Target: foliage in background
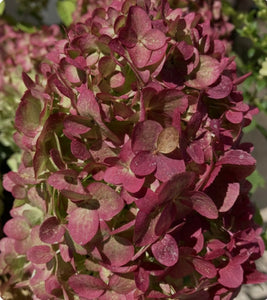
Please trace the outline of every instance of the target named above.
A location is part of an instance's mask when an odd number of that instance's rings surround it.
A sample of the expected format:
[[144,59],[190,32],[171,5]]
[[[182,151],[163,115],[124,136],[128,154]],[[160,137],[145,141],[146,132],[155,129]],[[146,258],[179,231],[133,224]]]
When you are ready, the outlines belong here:
[[[27,89],[22,98],[15,116],[15,141],[23,151],[22,160],[18,172],[10,172],[4,176],[4,186],[16,199],[11,214],[12,218],[5,224],[4,231],[7,237],[0,241],[0,270],[4,283],[1,288],[3,295],[9,288],[28,289],[37,299],[121,299],[215,299],[220,298],[231,299],[237,294],[242,284],[264,282],[267,277],[256,270],[255,261],[263,254],[264,244],[260,236],[263,229],[254,222],[255,210],[249,199],[250,184],[245,178],[255,170],[255,161],[250,153],[253,145],[241,142],[242,130],[249,125],[255,110],[245,103],[237,86],[245,79],[238,77],[234,60],[227,55],[227,41],[221,37],[228,22],[221,17],[219,1],[214,1],[213,5],[195,6],[196,1],[180,1],[181,7],[177,7],[177,1],[122,1],[101,1],[104,5],[88,13],[87,20],[71,25],[67,32],[67,38],[58,41],[40,65],[38,76],[34,79],[23,72],[23,81]],[[190,12],[188,8],[201,13]]]
[[250,104],[255,105],[262,111],[267,114],[267,96],[266,92],[267,86],[267,62],[266,64],[267,56],[267,8],[266,1],[260,0],[255,0],[251,1],[253,5],[249,9],[249,11],[241,11],[233,8],[231,3],[226,0],[224,0],[223,3],[224,14],[229,16],[231,19],[239,36],[244,39],[237,38],[236,47],[234,44],[234,52],[236,50],[238,71],[244,74],[250,72],[252,73],[241,87],[243,92],[244,97]]

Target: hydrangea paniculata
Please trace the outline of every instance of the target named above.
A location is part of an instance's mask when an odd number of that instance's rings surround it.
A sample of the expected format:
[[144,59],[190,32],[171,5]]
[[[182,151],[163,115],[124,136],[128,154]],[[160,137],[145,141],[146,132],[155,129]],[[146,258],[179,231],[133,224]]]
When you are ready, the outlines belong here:
[[212,32],[210,25],[202,14],[175,7],[166,1],[115,1],[108,5],[92,10],[84,21],[73,24],[67,32],[67,38],[58,42],[47,57],[50,61],[41,65],[42,81],[31,81],[26,74],[23,78],[27,89],[16,112],[16,143],[24,150],[19,172],[9,172],[4,178],[4,186],[17,199],[11,213],[12,219],[3,227],[7,237],[0,241],[0,273],[8,275],[8,283],[18,288],[28,287],[36,299],[71,299],[75,295],[82,299],[197,299],[233,299],[243,284],[267,281],[267,276],[257,271],[254,261],[263,255],[264,244],[260,236],[262,229],[253,221],[254,208],[249,199],[250,184],[245,178],[255,170],[255,160],[251,155],[252,145],[241,142],[242,129],[249,124],[256,111],[244,103],[236,85],[243,80],[237,77],[234,59],[227,57],[224,45]]

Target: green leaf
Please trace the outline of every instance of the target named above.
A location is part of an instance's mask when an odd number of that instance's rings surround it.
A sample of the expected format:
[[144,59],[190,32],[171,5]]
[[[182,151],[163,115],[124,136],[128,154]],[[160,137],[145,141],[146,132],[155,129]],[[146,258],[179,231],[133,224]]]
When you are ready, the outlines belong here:
[[267,139],[267,131],[264,127],[257,123],[256,126],[257,128],[263,136]]
[[248,51],[248,57],[251,58],[254,56],[256,51],[255,48],[250,48]]
[[265,244],[266,249],[267,247],[267,231],[266,228],[262,235],[263,240]]
[[249,133],[250,132],[256,128],[256,124],[257,124],[255,120],[253,118],[252,120],[249,126],[248,126],[244,128],[243,129],[244,134],[245,133]]
[[27,33],[34,33],[36,32],[36,28],[33,26],[20,23],[17,23],[16,25],[16,29],[20,30]]
[[256,206],[255,208],[255,212],[253,218],[253,219],[257,225],[258,225],[262,227],[263,225],[263,219],[261,215],[260,209]]
[[255,170],[247,179],[249,180],[252,185],[251,193],[254,193],[259,187],[263,188],[265,185],[265,180],[257,170]]
[[5,1],[4,0],[0,0],[0,16],[4,13],[5,7]]
[[58,1],[57,4],[57,12],[64,25],[68,26],[72,23],[73,19],[72,20],[72,15],[75,10],[76,6],[76,0],[64,0],[62,1]]

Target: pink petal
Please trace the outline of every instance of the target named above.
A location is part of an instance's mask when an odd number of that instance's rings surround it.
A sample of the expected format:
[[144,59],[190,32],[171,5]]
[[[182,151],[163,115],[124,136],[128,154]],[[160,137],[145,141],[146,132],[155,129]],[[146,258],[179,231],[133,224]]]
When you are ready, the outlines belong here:
[[[44,104],[38,99],[34,98],[28,90],[24,95],[17,109],[16,114],[15,120],[16,128],[27,136],[29,137],[33,137],[37,134],[40,124],[40,115]],[[30,118],[28,117],[31,116]]]
[[56,276],[55,275],[51,275],[48,279],[45,280],[45,289],[47,293],[52,294],[54,294],[52,293],[58,290],[61,290],[61,286]]
[[217,275],[217,271],[215,266],[210,262],[206,260],[198,258],[193,258],[192,262],[197,272],[204,276],[208,278],[213,278]]
[[228,185],[226,195],[223,204],[219,210],[221,212],[225,212],[231,209],[231,208],[234,204],[238,197],[240,192],[240,187],[239,183],[229,183]]
[[105,220],[110,220],[122,210],[124,206],[124,202],[123,200],[117,192],[107,185],[103,183],[99,182],[95,182],[90,184],[87,188],[87,189],[91,196],[93,200],[95,200],[99,202],[99,206],[98,210],[99,218]]
[[136,47],[130,48],[129,47],[128,52],[131,58],[133,63],[137,68],[141,68],[145,67],[148,63],[151,56],[152,51],[148,49],[140,42],[139,42],[134,46]]
[[75,274],[70,277],[68,281],[69,286],[70,286],[79,297],[83,297],[86,299],[95,299],[101,296],[107,288],[106,284],[100,279],[89,275],[79,274]]
[[146,193],[145,193],[144,197],[137,199],[135,202],[138,208],[143,212],[147,214],[148,214],[156,208],[158,204],[158,195],[150,189],[147,189]]
[[137,6],[132,6],[129,11],[127,23],[127,27],[128,26],[135,31],[138,37],[144,36],[146,32],[150,30],[152,26],[151,25],[151,21],[149,17],[145,11],[141,7]]
[[124,265],[130,261],[134,255],[134,248],[131,242],[126,239],[122,237],[116,236],[117,237],[113,236],[103,245],[103,249],[101,246],[101,251],[104,255],[104,262],[112,265],[113,266],[120,266]]
[[122,184],[123,180],[123,175],[124,177],[125,170],[123,166],[118,165],[118,166],[111,167],[109,168],[105,171],[104,180],[109,183],[117,185]]
[[49,262],[54,256],[54,255],[50,246],[44,245],[37,245],[39,246],[34,246],[27,251],[27,256],[28,260],[35,264],[43,264]]
[[77,103],[77,107],[78,111],[81,116],[90,117],[94,119],[98,122],[101,118],[100,113],[100,109],[93,92],[92,91],[88,89],[86,85],[82,85],[82,86],[78,88],[78,90],[80,94],[78,97]]
[[267,274],[262,273],[256,270],[255,270],[248,274],[245,274],[245,284],[253,284],[266,283],[267,281]]
[[164,237],[164,238],[152,245],[151,249],[154,256],[160,263],[166,266],[172,266],[176,264],[178,260],[179,256],[179,252],[178,248],[177,243],[174,238],[171,235],[167,234]]
[[86,133],[90,131],[91,128],[88,125],[88,119],[80,116],[69,115],[71,116],[66,117],[64,121],[64,127],[63,131],[65,135],[71,139],[72,139],[73,136],[79,138],[81,135]]
[[190,198],[192,207],[195,210],[200,214],[203,216],[207,217],[209,219],[217,219],[218,217],[218,211],[216,206],[210,197],[204,193],[199,191],[195,192],[194,191]]
[[195,74],[195,78],[189,79],[186,83],[187,86],[197,89],[204,89],[213,84],[219,77],[221,73],[220,63],[219,63],[217,59],[213,58],[210,56],[204,55],[200,55],[200,65],[199,69]]
[[5,224],[3,230],[6,235],[11,238],[18,240],[22,240],[28,237],[28,236],[30,232],[30,227],[25,218],[21,217],[15,217],[15,218],[8,220]]
[[115,89],[124,85],[125,82],[125,78],[121,72],[119,72],[115,74],[110,78],[110,87],[114,89]]
[[162,127],[158,122],[151,120],[146,120],[146,121],[138,123],[135,127],[133,131],[132,138],[132,149],[134,153],[136,153],[140,151],[150,151],[155,149],[159,134],[160,134],[163,128]]
[[131,193],[135,193],[139,191],[142,187],[145,181],[145,178],[138,178],[130,171],[132,170],[128,170],[128,171],[125,175],[123,181],[123,186],[127,191]]
[[161,48],[165,45],[166,41],[166,37],[164,33],[157,29],[152,29],[148,31],[147,31],[141,40],[147,49],[152,50],[157,50]]
[[81,81],[81,79],[78,71],[76,67],[72,65],[65,65],[63,70],[64,74],[65,75],[67,80],[72,83],[80,83]]
[[83,187],[78,177],[78,173],[76,171],[72,170],[61,170],[56,172],[51,175],[50,176],[47,181],[51,186],[61,191],[62,192],[70,193],[67,197],[69,196],[71,199],[73,192],[73,195],[77,194],[78,197],[80,195],[82,199],[84,198],[88,198],[88,196],[85,192]]
[[138,178],[132,173],[130,169],[123,168],[122,166],[116,166],[107,169],[104,176],[104,180],[110,183],[115,184],[121,184],[123,183],[124,188],[129,192],[133,193],[138,192],[141,188],[145,180],[145,178]]
[[235,111],[229,110],[228,109],[225,115],[227,120],[232,123],[235,124],[240,124],[243,120],[244,116],[242,112]]
[[99,225],[99,221],[98,214],[96,210],[91,210],[83,208],[78,207],[71,212],[68,217],[68,228],[70,235],[75,242],[80,245],[84,245],[86,244],[94,237],[98,230]]
[[191,45],[190,45],[184,41],[182,41],[178,43],[177,47],[183,56],[185,60],[187,60],[191,58],[193,56],[194,52],[194,47]]
[[78,140],[77,141],[76,139],[71,141],[71,151],[74,156],[78,159],[80,159],[84,161],[89,159],[91,157],[90,153],[87,148],[86,145]]
[[[161,62],[157,70],[153,72],[153,76],[157,76],[160,72],[164,63],[164,59],[168,45],[167,46],[167,42],[164,46],[157,50],[154,50],[151,54],[150,58],[146,65],[147,66],[148,66]],[[162,59],[162,63],[161,61]]]
[[122,295],[125,295],[136,289],[134,278],[134,277],[130,275],[126,277],[120,276],[116,274],[113,274],[110,278],[109,283],[109,287],[111,287],[113,291],[114,291]]

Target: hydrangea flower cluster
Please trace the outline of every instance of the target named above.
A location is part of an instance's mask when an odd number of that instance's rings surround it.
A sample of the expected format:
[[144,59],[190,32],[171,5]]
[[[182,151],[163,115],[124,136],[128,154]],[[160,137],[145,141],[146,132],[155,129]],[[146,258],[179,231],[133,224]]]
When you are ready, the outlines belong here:
[[17,199],[11,213],[12,219],[5,224],[4,231],[7,236],[0,241],[0,271],[7,276],[5,285],[20,289],[29,288],[35,299],[195,299],[231,299],[237,295],[242,284],[264,282],[267,276],[256,270],[255,261],[263,254],[264,244],[260,236],[262,229],[253,221],[254,209],[248,196],[251,185],[245,178],[255,170],[255,160],[250,154],[253,145],[241,142],[242,128],[249,124],[256,110],[246,105],[236,86],[245,79],[237,77],[234,59],[227,57],[224,42],[213,37],[210,25],[201,14],[177,8],[166,1],[129,0],[114,1],[107,6],[94,9],[85,21],[74,24],[68,31],[66,39],[59,41],[47,56],[50,61],[40,65],[43,80],[33,80],[24,72],[23,79],[27,89],[17,109],[15,121],[17,131],[14,136],[17,145],[24,150],[19,172],[9,172],[4,178],[4,187]]
[[21,79],[21,75],[23,71],[28,73],[32,76],[39,72],[39,64],[44,61],[46,54],[50,51],[54,44],[61,36],[60,30],[57,25],[49,26],[44,26],[42,29],[32,33],[24,32],[15,29],[2,20],[0,23],[0,41],[1,45],[0,50],[0,117],[1,121],[0,128],[0,142],[4,145],[9,147],[13,150],[17,150],[12,137],[14,130],[14,119],[16,109],[25,90],[25,87]]

